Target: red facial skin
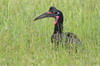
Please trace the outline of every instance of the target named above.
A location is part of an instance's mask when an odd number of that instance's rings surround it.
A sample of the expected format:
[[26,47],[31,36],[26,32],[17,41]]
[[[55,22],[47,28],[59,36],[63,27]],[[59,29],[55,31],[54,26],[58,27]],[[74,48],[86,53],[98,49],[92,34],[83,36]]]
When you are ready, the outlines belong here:
[[[60,16],[56,16],[56,20],[55,18],[54,24],[57,24],[59,17]],[[47,12],[48,14],[52,14],[52,12]]]
[[48,14],[52,14],[52,12],[47,12]]

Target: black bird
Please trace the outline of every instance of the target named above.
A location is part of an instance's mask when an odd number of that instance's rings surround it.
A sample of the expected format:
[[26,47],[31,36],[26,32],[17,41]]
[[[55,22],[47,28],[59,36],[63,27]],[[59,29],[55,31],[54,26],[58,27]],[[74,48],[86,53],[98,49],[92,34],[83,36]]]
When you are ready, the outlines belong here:
[[51,6],[48,12],[46,12],[35,18],[34,21],[42,18],[51,17],[55,18],[54,25],[55,26],[54,29],[53,35],[51,37],[51,42],[57,44],[57,45],[63,42],[61,41],[64,41],[64,43],[69,44],[77,44],[81,43],[79,39],[78,40],[77,36],[70,32],[63,33],[63,22],[64,18],[63,20],[63,15],[61,11],[52,6]]

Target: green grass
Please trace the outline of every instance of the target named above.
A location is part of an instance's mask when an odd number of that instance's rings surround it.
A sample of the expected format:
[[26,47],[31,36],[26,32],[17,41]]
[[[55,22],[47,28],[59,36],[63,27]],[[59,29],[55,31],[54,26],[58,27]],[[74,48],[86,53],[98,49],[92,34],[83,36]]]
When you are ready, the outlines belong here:
[[[53,1],[49,0],[1,0],[0,3],[0,66],[100,66],[100,0],[51,0]],[[79,46],[78,54],[65,52],[69,49],[64,49],[58,48],[60,49],[59,51],[52,49],[52,45],[53,46],[50,42],[51,40],[51,36],[53,32],[54,25],[53,24],[53,20],[55,19],[49,18],[51,19],[46,19],[38,20],[34,22],[33,19],[37,16],[47,11],[51,5],[53,5],[63,12],[64,16],[64,32],[71,32],[77,35],[83,43],[83,45]]]

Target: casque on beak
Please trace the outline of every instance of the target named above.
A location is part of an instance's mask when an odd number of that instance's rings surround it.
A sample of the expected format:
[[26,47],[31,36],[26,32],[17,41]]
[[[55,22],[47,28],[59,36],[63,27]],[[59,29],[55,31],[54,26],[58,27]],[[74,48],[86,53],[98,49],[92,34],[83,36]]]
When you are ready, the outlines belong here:
[[39,19],[50,17],[54,17],[54,19],[56,15],[51,12],[46,12],[36,17],[34,20],[35,21]]

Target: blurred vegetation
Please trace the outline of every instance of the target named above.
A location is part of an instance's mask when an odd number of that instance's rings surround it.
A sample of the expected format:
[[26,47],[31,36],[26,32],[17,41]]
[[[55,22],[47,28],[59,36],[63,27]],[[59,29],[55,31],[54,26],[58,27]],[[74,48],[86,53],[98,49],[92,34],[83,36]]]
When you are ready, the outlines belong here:
[[[99,66],[100,64],[100,0],[1,0],[0,3],[0,66],[68,66]],[[33,19],[37,16],[47,11],[49,11],[48,10],[50,6],[54,6],[63,12],[64,16],[64,32],[71,32],[75,34],[79,37],[83,44],[83,45],[80,46],[78,50],[78,53],[68,53],[67,50],[59,48],[60,49],[59,51],[52,49],[52,45],[53,46],[50,41],[51,41],[51,36],[53,32],[54,27],[52,18],[39,20],[34,22]]]

